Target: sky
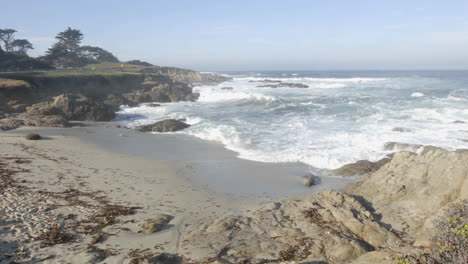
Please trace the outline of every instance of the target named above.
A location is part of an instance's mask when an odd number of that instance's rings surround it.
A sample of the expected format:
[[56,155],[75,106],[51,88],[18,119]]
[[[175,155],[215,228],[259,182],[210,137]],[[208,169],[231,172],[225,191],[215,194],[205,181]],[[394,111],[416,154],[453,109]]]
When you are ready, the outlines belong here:
[[78,1],[56,0],[0,0],[0,28],[12,28],[17,30],[16,38],[27,38],[36,48],[29,53],[33,56],[42,55],[55,41],[56,34],[68,27],[79,29],[84,35],[83,44],[101,47],[111,52],[121,60],[139,59],[158,65],[182,67],[205,71],[254,70],[410,70],[433,69],[468,69],[468,0],[462,0],[314,0],[252,0],[248,1],[240,0],[227,1],[219,0],[82,0]]

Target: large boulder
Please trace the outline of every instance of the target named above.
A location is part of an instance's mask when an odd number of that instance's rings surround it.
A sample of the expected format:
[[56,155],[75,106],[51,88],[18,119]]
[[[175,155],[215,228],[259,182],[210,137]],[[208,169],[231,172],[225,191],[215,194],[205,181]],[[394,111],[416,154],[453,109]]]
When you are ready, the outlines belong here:
[[33,105],[27,108],[27,114],[34,115],[42,115],[46,116],[51,115],[59,115],[69,120],[84,121],[111,121],[115,116],[114,108],[111,106],[81,95],[69,94],[64,94],[55,97],[49,102],[44,102]]
[[154,124],[140,126],[136,128],[137,131],[144,132],[173,132],[185,129],[186,128],[190,127],[191,126],[181,121],[173,119],[168,119],[166,120],[160,121]]
[[[263,209],[248,212],[240,216],[228,216],[218,219],[205,219],[199,223],[193,223],[181,232],[180,243],[181,255],[192,255],[196,261],[208,258],[213,258],[220,263],[273,263],[285,261],[318,262],[335,263],[356,258],[365,253],[383,247],[398,247],[403,243],[397,236],[379,223],[377,218],[356,199],[346,194],[334,191],[327,190],[300,200],[291,200],[267,204]],[[192,253],[197,251],[198,257]]]
[[434,218],[444,206],[459,199],[468,199],[468,151],[462,150],[452,152],[433,147],[425,147],[421,154],[406,152],[395,153],[392,160],[373,173],[368,174],[358,179],[345,189],[348,192],[362,197],[372,203],[377,212],[383,215],[382,221],[389,224],[395,229],[406,233],[418,241],[426,241],[434,231],[432,226]]

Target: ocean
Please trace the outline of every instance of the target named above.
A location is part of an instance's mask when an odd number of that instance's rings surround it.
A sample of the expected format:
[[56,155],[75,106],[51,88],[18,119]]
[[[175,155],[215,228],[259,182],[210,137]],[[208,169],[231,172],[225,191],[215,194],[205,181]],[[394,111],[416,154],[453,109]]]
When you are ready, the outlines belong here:
[[[184,119],[191,127],[177,133],[190,135],[201,139],[220,142],[228,149],[238,152],[238,158],[267,162],[302,162],[318,169],[333,169],[360,160],[377,161],[390,153],[403,150],[421,151],[420,145],[432,145],[452,150],[468,147],[468,71],[280,71],[260,72],[251,71],[247,72],[221,72],[217,74],[233,77],[232,81],[212,86],[196,86],[193,91],[201,93],[198,102],[163,103],[160,107],[151,107],[144,104],[137,107],[123,106],[115,119],[129,127],[153,123],[167,118]],[[309,88],[299,88],[297,84],[306,84]],[[405,143],[388,145],[389,142]],[[278,88],[260,86],[279,86]]]

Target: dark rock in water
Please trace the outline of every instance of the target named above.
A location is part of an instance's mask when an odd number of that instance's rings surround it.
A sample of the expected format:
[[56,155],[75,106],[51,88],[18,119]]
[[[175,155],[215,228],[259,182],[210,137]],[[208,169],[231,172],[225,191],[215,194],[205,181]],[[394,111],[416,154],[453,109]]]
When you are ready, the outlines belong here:
[[28,134],[24,137],[28,140],[37,140],[41,139],[41,136],[39,134],[31,133],[29,134]]
[[380,160],[376,162],[373,162],[365,160],[361,160],[354,163],[348,164],[345,165],[337,169],[331,171],[335,174],[342,176],[350,176],[364,174],[376,171],[377,170],[384,165],[391,161],[391,160],[390,156],[389,158],[385,158]]
[[305,84],[299,83],[280,83],[276,84],[269,84],[256,86],[259,88],[309,88],[309,86]]
[[392,129],[392,131],[399,132],[412,132],[412,130],[407,128],[401,127],[396,127]]
[[310,174],[308,174],[301,177],[301,179],[303,184],[308,187],[310,186],[319,184],[320,180],[321,179],[317,176]]
[[256,80],[252,80],[248,81],[253,83],[254,82],[272,83],[280,83],[283,81],[277,80],[266,79],[258,81]]
[[455,120],[457,121],[452,122],[457,124],[460,123],[466,123],[466,122],[459,120]]
[[165,227],[173,218],[173,216],[164,214],[157,216],[156,218],[147,220],[141,227],[139,231],[139,233],[149,234],[158,232],[165,228]]
[[146,106],[151,107],[160,107],[161,105],[160,104],[152,103],[151,104],[147,104]]
[[62,116],[68,120],[85,121],[110,121],[115,117],[114,108],[113,106],[101,103],[85,96],[72,94],[65,94],[54,97],[52,102],[44,102],[33,105],[27,108],[27,114],[34,115],[45,115],[43,116],[57,115]]
[[233,87],[222,87],[221,90],[233,90]]
[[166,120],[160,121],[154,124],[140,126],[136,128],[137,131],[144,132],[173,132],[185,129],[186,128],[190,127],[191,126],[181,121],[173,119],[168,119]]

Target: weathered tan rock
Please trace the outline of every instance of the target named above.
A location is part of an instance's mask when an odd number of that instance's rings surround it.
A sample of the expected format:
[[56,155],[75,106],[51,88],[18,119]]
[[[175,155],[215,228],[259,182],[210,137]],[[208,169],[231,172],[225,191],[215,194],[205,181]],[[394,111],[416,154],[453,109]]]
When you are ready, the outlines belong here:
[[455,200],[468,198],[468,151],[462,151],[450,152],[439,148],[429,147],[424,149],[420,155],[408,152],[396,153],[391,161],[376,171],[360,178],[348,187],[345,191],[361,196],[370,201],[379,214],[383,215],[382,221],[389,224],[396,230],[406,232],[416,240],[427,240],[431,234],[432,221],[442,207]]
[[266,205],[263,209],[247,213],[241,216],[231,216],[211,221],[207,220],[202,223],[191,224],[181,235],[181,248],[188,253],[198,252],[199,258],[212,257],[223,263],[257,263],[263,261],[325,261],[332,263],[356,258],[365,253],[379,247],[394,247],[400,245],[401,241],[397,236],[380,225],[371,213],[352,197],[342,193],[328,190],[301,200],[296,200],[273,203]]
[[24,124],[24,125],[28,126],[47,127],[69,127],[70,123],[63,116],[57,115],[44,116],[40,115],[24,115],[22,116]]
[[389,157],[380,160],[376,162],[373,162],[365,160],[361,160],[354,163],[348,164],[345,165],[332,171],[334,174],[342,176],[350,176],[364,174],[378,170],[379,168],[389,162],[392,159]]
[[152,219],[150,219],[145,222],[141,227],[139,231],[140,232],[145,234],[149,234],[161,231],[173,218],[173,216],[164,214],[162,214]]
[[0,130],[8,130],[15,129],[19,127],[24,125],[24,121],[22,119],[14,118],[5,118],[0,120]]
[[54,97],[51,102],[44,102],[33,105],[27,108],[27,114],[32,115],[58,115],[68,119],[68,120],[87,121],[109,121],[113,119],[115,115],[113,107],[99,102],[85,96],[72,94],[65,94]]

